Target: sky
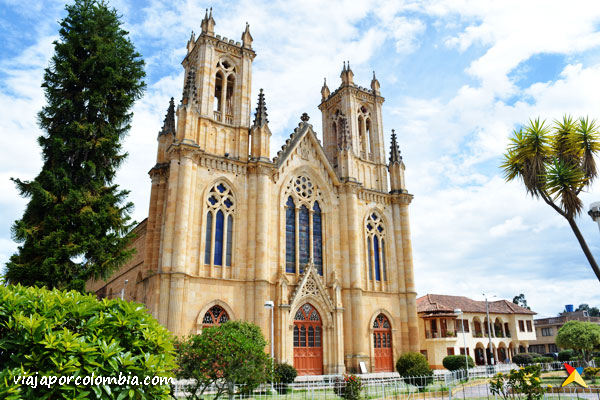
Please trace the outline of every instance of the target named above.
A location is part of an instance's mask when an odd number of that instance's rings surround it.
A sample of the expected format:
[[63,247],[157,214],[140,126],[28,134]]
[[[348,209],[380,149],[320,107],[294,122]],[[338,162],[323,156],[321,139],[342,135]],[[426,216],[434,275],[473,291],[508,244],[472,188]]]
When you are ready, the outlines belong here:
[[[392,128],[396,131],[406,170],[407,190],[415,196],[410,208],[415,277],[418,296],[428,293],[462,295],[482,301],[484,292],[490,299],[510,299],[523,292],[531,308],[541,316],[553,316],[562,311],[565,304],[600,306],[600,286],[567,222],[544,203],[526,196],[523,186],[517,182],[506,183],[499,167],[512,130],[537,117],[551,122],[566,114],[600,118],[600,1],[505,0],[369,1],[268,1],[112,0],[135,46],[146,60],[147,92],[134,106],[132,128],[123,146],[130,155],[119,171],[117,184],[131,191],[129,198],[136,206],[132,217],[139,222],[147,216],[150,190],[149,170],[155,162],[158,133],[171,97],[180,100],[183,86],[182,62],[191,31],[198,33],[206,8],[212,6],[216,33],[238,41],[248,21],[257,55],[253,65],[252,93],[255,100],[261,87],[266,92],[273,157],[306,111],[321,139],[320,90],[325,77],[332,91],[339,86],[343,61],[349,60],[358,85],[368,87],[374,70],[381,85],[387,153]],[[22,215],[27,199],[20,198],[10,178],[34,179],[42,165],[37,138],[43,133],[36,124],[36,115],[45,103],[40,84],[53,50],[65,2],[49,0],[32,2],[26,7],[18,0],[0,0],[0,262],[3,266],[18,245],[11,239],[10,226]],[[600,259],[600,233],[596,224],[584,213],[577,222],[593,254]],[[581,195],[586,210],[591,202],[600,200],[597,185]]]

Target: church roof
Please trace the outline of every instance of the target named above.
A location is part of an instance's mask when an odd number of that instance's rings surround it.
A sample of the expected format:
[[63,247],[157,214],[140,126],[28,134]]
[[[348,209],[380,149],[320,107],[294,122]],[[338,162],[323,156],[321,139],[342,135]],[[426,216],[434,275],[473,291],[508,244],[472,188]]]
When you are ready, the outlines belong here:
[[[460,309],[464,312],[473,313],[486,313],[486,308],[485,301],[478,301],[462,296],[456,296],[432,294],[428,294],[417,299],[417,313],[453,313],[454,309]],[[506,300],[500,300],[496,301],[489,301],[489,312],[496,314],[526,314],[533,315],[537,313]]]

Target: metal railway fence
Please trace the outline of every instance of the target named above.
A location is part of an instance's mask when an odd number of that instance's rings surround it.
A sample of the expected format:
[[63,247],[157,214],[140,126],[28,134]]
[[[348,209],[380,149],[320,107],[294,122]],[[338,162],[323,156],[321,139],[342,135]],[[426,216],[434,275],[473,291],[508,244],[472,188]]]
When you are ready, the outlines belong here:
[[[359,375],[363,383],[361,398],[366,400],[377,399],[412,400],[502,400],[502,398],[491,393],[487,379],[500,372],[504,373],[519,367],[514,364],[502,364],[494,366],[478,367],[469,369],[469,380],[466,380],[466,374],[464,370],[439,374],[428,377],[400,377],[397,373],[369,374]],[[340,390],[343,384],[343,378],[339,375],[323,375],[298,377],[294,383],[287,385],[287,391],[278,386],[262,385],[248,393],[239,385],[232,388],[231,393],[222,393],[218,399],[230,400],[245,399],[268,400],[340,400]],[[591,388],[570,387],[554,387],[545,393],[544,400],[577,400],[575,399],[600,400],[600,388]],[[177,399],[185,399],[192,381],[178,380],[172,387],[172,396]],[[556,371],[565,369],[562,362],[540,364],[543,371]],[[217,396],[218,387],[210,387],[202,395],[203,400],[212,400]],[[511,400],[521,399],[516,394]],[[574,366],[578,366],[576,362],[570,362]]]

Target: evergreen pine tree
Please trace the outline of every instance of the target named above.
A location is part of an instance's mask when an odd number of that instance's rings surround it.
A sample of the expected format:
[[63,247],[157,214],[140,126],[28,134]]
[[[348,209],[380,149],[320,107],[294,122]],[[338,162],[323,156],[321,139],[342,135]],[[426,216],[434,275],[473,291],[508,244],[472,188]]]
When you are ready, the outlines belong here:
[[144,62],[122,28],[117,12],[103,1],[91,0],[75,0],[74,4],[66,6],[67,16],[60,22],[59,39],[54,43],[55,52],[45,73],[42,85],[47,103],[38,115],[39,125],[46,133],[37,139],[42,148],[43,166],[38,176],[32,181],[13,179],[21,195],[30,199],[22,218],[12,226],[13,237],[21,245],[7,264],[6,278],[12,283],[83,290],[87,279],[107,277],[131,257],[133,251],[126,248],[132,236],[131,231],[132,225],[129,214],[133,205],[126,201],[127,191],[121,190],[113,182],[117,169],[127,155],[121,151],[121,142],[129,129],[132,116],[130,109],[135,101],[142,96],[144,89]]

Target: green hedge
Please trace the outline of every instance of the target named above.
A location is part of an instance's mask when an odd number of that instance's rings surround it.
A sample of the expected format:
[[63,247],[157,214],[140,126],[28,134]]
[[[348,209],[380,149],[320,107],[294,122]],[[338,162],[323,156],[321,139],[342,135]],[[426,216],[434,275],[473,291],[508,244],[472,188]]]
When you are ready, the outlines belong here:
[[[445,368],[451,371],[459,370],[462,369],[466,369],[465,364],[465,355],[451,355],[444,357],[442,364]],[[474,365],[473,359],[469,356],[467,356],[468,362],[468,367],[473,369]]]
[[401,377],[405,378],[406,383],[422,388],[433,382],[433,372],[426,358],[423,354],[415,352],[408,352],[399,357],[396,363],[396,369]]
[[570,361],[573,356],[575,356],[575,352],[573,350],[567,349],[568,350],[563,350],[558,353],[558,361],[567,362],[565,361]]
[[[100,399],[169,399],[169,385],[141,385],[146,377],[169,377],[175,366],[171,334],[155,320],[141,304],[127,302],[116,299],[98,301],[93,295],[84,295],[74,291],[47,290],[33,287],[0,286],[0,383],[0,398],[55,399],[93,398]],[[96,376],[122,378],[120,382],[126,384],[82,385],[84,377]],[[48,384],[53,377],[59,378],[74,376],[73,381],[60,385],[60,381],[42,386],[43,376]],[[37,388],[27,384],[14,385],[14,376],[21,376],[22,382],[37,379]],[[80,378],[80,387],[75,384],[76,377]],[[140,384],[135,385],[136,378]]]

